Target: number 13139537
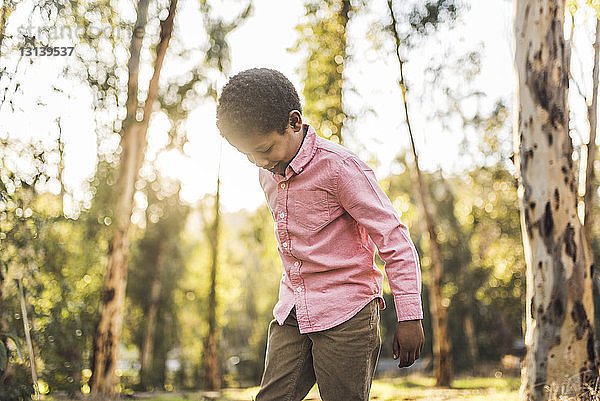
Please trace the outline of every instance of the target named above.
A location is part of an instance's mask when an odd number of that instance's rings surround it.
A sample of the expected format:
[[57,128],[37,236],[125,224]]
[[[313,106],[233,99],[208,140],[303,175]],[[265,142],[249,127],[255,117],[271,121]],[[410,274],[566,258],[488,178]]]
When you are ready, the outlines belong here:
[[57,46],[53,47],[47,46],[41,47],[20,47],[21,56],[71,56],[74,50],[74,46],[66,47],[61,47]]

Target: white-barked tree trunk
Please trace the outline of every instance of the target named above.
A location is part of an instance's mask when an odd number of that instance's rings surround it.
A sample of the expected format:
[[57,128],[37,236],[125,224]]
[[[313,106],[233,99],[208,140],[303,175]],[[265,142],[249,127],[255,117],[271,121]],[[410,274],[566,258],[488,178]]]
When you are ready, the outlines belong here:
[[526,400],[541,400],[563,396],[582,395],[588,386],[594,386],[598,377],[593,318],[592,277],[593,265],[581,222],[577,215],[577,190],[575,182],[575,168],[572,158],[573,147],[569,134],[569,113],[567,100],[569,61],[569,51],[564,38],[564,0],[515,0],[515,59],[517,76],[515,136],[514,141],[520,200],[522,232],[525,255],[527,284],[526,307],[525,359],[523,363],[521,392]]

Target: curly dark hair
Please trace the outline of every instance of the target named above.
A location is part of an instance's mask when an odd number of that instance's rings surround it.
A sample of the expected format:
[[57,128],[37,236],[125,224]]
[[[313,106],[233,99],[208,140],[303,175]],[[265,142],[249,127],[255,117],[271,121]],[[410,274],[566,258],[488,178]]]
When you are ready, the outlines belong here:
[[275,131],[283,134],[288,123],[290,111],[295,110],[302,112],[299,96],[291,82],[280,72],[272,69],[262,68],[253,68],[241,72],[232,77],[224,87],[218,101],[216,113],[218,127],[222,136],[257,134],[264,134]]

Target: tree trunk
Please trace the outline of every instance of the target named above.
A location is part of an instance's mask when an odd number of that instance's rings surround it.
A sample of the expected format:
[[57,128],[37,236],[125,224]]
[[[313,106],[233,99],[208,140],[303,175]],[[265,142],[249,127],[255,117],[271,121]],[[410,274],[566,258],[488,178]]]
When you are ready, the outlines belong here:
[[445,387],[449,387],[452,379],[452,370],[451,349],[448,337],[448,323],[447,310],[443,303],[442,293],[443,279],[443,264],[440,250],[431,210],[429,195],[424,185],[422,175],[418,166],[418,162],[413,142],[413,155],[415,159],[415,168],[418,184],[418,190],[422,211],[424,218],[425,229],[429,236],[429,242],[432,264],[430,270],[430,313],[432,318],[433,340],[434,368],[434,373],[436,380],[436,386]]
[[128,98],[126,103],[127,115],[122,125],[121,133],[121,147],[120,168],[118,177],[114,215],[114,230],[109,244],[107,270],[103,287],[100,311],[100,317],[93,340],[93,349],[91,389],[94,394],[113,396],[118,393],[116,378],[114,374],[117,360],[117,352],[122,322],[122,310],[126,284],[128,245],[128,236],[135,184],[139,168],[136,164],[137,148],[143,145],[138,143],[139,125],[136,120],[138,104],[137,100],[140,53],[147,18],[148,0],[139,0],[137,10],[137,21],[133,32],[130,49],[128,92]]
[[475,374],[476,372],[476,365],[479,357],[478,353],[474,322],[473,321],[472,308],[468,307],[464,314],[463,319],[466,339],[469,352],[472,373]]
[[64,142],[62,138],[62,130],[61,119],[59,116],[56,121],[57,121],[58,131],[59,129],[59,135],[57,139],[57,148],[59,155],[58,172],[57,177],[59,182],[60,188],[59,197],[60,207],[60,211],[61,215],[64,215],[64,199],[65,195],[64,176]]
[[596,17],[595,41],[593,46],[594,50],[594,60],[592,77],[593,81],[591,102],[588,106],[587,114],[590,127],[589,140],[587,150],[584,204],[585,209],[584,224],[584,228],[587,242],[591,245],[593,240],[593,207],[595,196],[596,185],[595,181],[594,162],[596,158],[597,148],[596,144],[597,122],[598,95],[599,73],[600,43],[600,23]]
[[[6,316],[4,304],[5,280],[5,268],[0,266],[0,340],[7,351],[8,347],[7,339],[5,335],[6,331],[6,327],[5,318]],[[0,386],[7,385],[11,379],[10,364],[7,364],[6,369],[2,370],[0,368]]]
[[503,355],[510,353],[513,347],[512,332],[508,323],[507,320],[505,311],[502,309],[497,312],[497,318],[498,326],[496,336],[496,346],[502,356]]
[[598,375],[598,368],[594,345],[592,278],[593,268],[582,225],[577,216],[577,193],[572,155],[573,148],[568,131],[569,116],[567,100],[569,61],[569,53],[564,40],[564,0],[515,0],[516,69],[518,74],[517,102],[515,109],[518,113],[514,141],[521,208],[521,222],[526,264],[527,291],[526,296],[526,328],[525,341],[526,353],[522,371],[521,394],[528,400],[540,400],[583,394],[588,386],[595,386]]
[[[169,350],[164,347],[160,347],[162,348],[156,350],[154,354],[158,353],[155,359],[161,361],[160,367],[157,367],[158,373],[155,377],[156,382],[154,383],[157,387],[164,388],[167,383],[168,359],[168,354]],[[175,320],[170,312],[167,312],[164,317],[164,334],[165,338],[171,338],[177,334],[175,334],[178,329],[175,325]]]
[[417,191],[419,195],[421,210],[424,219],[421,220],[424,225],[424,230],[428,233],[432,265],[430,271],[431,276],[430,301],[430,312],[432,319],[433,338],[434,372],[436,380],[436,386],[449,387],[453,375],[452,370],[451,349],[448,337],[448,324],[447,311],[442,299],[443,271],[443,265],[440,248],[436,233],[429,194],[425,186],[419,164],[409,117],[406,96],[406,89],[403,72],[403,61],[399,52],[401,41],[393,8],[392,0],[387,0],[388,8],[391,15],[393,32],[396,48],[396,54],[400,67],[400,85],[402,92],[404,109],[414,161],[414,174],[417,180]]
[[20,303],[22,315],[22,320],[24,328],[30,363],[30,368],[33,386],[36,398],[39,397],[38,377],[37,370],[36,355],[33,348],[33,344],[30,333],[30,329],[28,316],[25,297],[23,287],[23,282],[22,278],[17,278],[17,283],[19,294]]
[[477,344],[477,336],[473,319],[474,307],[476,301],[469,282],[471,278],[469,274],[472,262],[472,254],[468,245],[469,240],[455,214],[455,210],[456,200],[451,186],[444,177],[440,168],[437,172],[439,176],[438,179],[445,191],[445,195],[446,201],[451,201],[452,207],[452,211],[448,218],[450,221],[450,229],[455,232],[457,239],[457,243],[452,245],[455,249],[457,262],[464,268],[457,277],[456,285],[463,290],[458,300],[460,307],[463,313],[464,332],[468,348],[472,373],[476,374],[476,365],[479,358]]
[[157,315],[161,289],[161,277],[164,266],[164,256],[165,240],[163,239],[160,243],[158,252],[153,280],[152,280],[150,292],[150,303],[147,318],[147,323],[142,346],[141,365],[140,376],[142,386],[147,389],[153,387],[151,371],[153,357],[154,339],[156,328]]
[[216,308],[217,308],[216,293],[217,287],[216,280],[218,264],[220,213],[220,179],[217,179],[217,190],[215,200],[215,215],[213,224],[206,231],[210,243],[211,255],[210,288],[208,302],[208,323],[209,329],[207,337],[205,341],[204,352],[205,386],[207,390],[219,390],[221,385],[220,380],[217,336]]
[[133,33],[130,49],[127,109],[127,115],[123,123],[121,133],[121,145],[122,149],[119,175],[117,183],[117,197],[114,209],[115,228],[109,245],[107,271],[103,287],[99,321],[94,338],[91,386],[94,393],[112,397],[118,393],[116,378],[114,374],[117,360],[117,349],[120,339],[127,274],[127,262],[129,246],[129,232],[136,178],[143,162],[146,146],[146,135],[153,106],[156,100],[159,76],[172,31],[176,4],[177,0],[171,0],[168,17],[161,24],[160,40],[157,46],[154,72],[150,82],[142,120],[138,122],[136,118],[138,106],[137,94],[138,90],[138,75],[142,40],[147,18],[148,0],[138,0],[137,21]]

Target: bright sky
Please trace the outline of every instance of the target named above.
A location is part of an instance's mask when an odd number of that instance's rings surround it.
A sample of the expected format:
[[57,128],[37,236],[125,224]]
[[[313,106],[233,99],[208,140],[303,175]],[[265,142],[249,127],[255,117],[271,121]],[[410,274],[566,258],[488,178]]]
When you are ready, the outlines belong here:
[[[390,46],[376,51],[365,36],[370,24],[376,20],[385,22],[387,13],[385,0],[370,1],[370,11],[353,20],[349,33],[352,59],[346,66],[347,80],[357,93],[345,95],[347,109],[354,114],[371,108],[376,111],[359,117],[351,128],[344,133],[346,145],[366,160],[377,158],[376,172],[379,178],[397,169],[393,162],[394,157],[409,145],[397,82],[399,76],[398,65]],[[87,91],[57,78],[65,60],[55,56],[23,68],[19,81],[28,97],[20,99],[14,112],[5,105],[0,111],[0,137],[15,136],[22,138],[41,138],[50,144],[57,136],[56,116],[60,114],[65,148],[65,183],[76,199],[89,199],[90,195],[81,190],[81,184],[93,174],[95,165],[96,139],[94,117],[90,112],[91,97]],[[422,92],[423,71],[431,58],[444,60],[444,51],[452,49],[458,54],[484,43],[482,54],[482,70],[474,85],[486,95],[482,102],[484,110],[501,98],[511,103],[514,84],[512,45],[512,2],[505,0],[470,0],[470,9],[454,30],[443,35],[443,41],[429,43],[406,56],[405,74],[414,94]],[[160,155],[158,160],[162,173],[181,179],[183,186],[182,196],[190,203],[215,190],[218,160],[221,154],[222,203],[225,211],[233,211],[243,208],[253,209],[265,201],[257,177],[257,169],[219,137],[215,125],[215,105],[207,101],[192,113],[187,123],[189,142],[185,147],[185,157],[173,153]],[[256,0],[253,16],[229,36],[232,58],[232,74],[248,68],[261,66],[278,69],[291,79],[301,94],[302,80],[295,71],[303,56],[286,51],[295,43],[297,36],[295,28],[304,13],[302,1]],[[428,119],[438,99],[419,105],[414,98],[410,111],[417,147],[423,168],[430,170],[441,168],[446,172],[456,171],[463,166],[458,157],[458,143],[464,134],[458,130],[443,130],[438,121]],[[183,40],[192,40],[199,15],[192,0],[181,0],[176,23],[183,27]],[[149,151],[152,156],[165,140],[165,119],[156,118],[149,132]],[[475,112],[476,104],[465,104],[466,113]],[[69,97],[53,92],[52,86],[60,87]],[[178,66],[164,65],[165,75]],[[54,182],[49,189],[56,193],[58,187]],[[14,32],[18,27],[12,24],[8,30]],[[39,98],[45,105],[36,105]],[[458,76],[453,85],[460,84]],[[6,82],[0,80],[0,89]],[[19,57],[12,57],[9,64]]]

